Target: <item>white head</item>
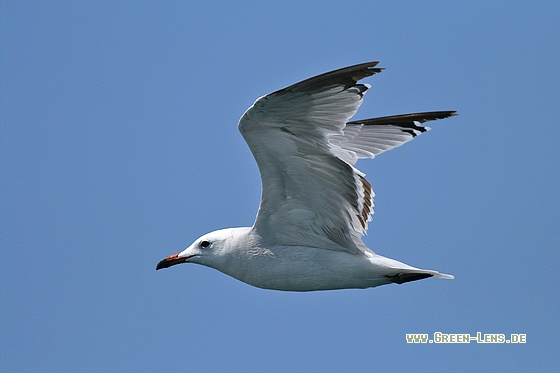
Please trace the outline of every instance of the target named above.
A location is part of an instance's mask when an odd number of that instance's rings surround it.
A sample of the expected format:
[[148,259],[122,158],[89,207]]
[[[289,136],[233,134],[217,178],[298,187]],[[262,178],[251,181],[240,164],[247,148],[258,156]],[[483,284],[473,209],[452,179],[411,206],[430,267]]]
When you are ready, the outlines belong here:
[[206,234],[197,239],[188,247],[180,253],[170,255],[162,259],[157,265],[156,270],[170,267],[177,264],[186,263],[195,263],[215,268],[220,270],[221,264],[227,261],[229,256],[235,252],[241,238],[242,241],[250,228],[230,228],[216,231]]

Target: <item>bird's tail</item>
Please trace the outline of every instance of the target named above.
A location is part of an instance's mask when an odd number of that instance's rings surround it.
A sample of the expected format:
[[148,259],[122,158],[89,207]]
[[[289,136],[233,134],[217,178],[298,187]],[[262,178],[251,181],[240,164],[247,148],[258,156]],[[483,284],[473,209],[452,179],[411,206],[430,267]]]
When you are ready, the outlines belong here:
[[413,270],[406,269],[399,271],[395,274],[385,275],[385,277],[394,283],[401,284],[422,279],[431,277],[449,279],[454,279],[453,275],[439,273],[439,272],[431,270],[421,270],[417,269]]

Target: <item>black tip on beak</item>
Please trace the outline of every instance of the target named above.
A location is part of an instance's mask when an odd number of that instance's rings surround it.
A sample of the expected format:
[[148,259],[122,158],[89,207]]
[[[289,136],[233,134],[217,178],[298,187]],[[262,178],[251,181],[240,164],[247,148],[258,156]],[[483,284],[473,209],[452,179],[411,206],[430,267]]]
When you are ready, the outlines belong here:
[[184,257],[180,258],[179,259],[178,254],[174,254],[164,258],[157,264],[156,269],[157,270],[170,267],[174,265],[186,262],[189,257]]

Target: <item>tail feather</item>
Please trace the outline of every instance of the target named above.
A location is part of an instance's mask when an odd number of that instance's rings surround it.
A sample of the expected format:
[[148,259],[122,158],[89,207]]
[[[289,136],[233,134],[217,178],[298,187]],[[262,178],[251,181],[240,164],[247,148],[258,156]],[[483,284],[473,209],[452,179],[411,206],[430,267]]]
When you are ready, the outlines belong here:
[[419,280],[432,277],[448,279],[454,279],[454,276],[447,274],[443,274],[436,271],[408,271],[406,272],[400,272],[396,274],[392,275],[386,275],[385,277],[394,283],[401,284],[408,282]]

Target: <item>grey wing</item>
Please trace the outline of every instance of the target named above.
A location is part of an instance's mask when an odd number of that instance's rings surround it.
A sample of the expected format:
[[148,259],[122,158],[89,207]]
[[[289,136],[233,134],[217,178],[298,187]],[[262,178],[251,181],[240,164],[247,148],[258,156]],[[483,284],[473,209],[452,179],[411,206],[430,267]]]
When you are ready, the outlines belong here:
[[[254,227],[270,244],[308,246],[334,250],[342,250],[357,254],[369,250],[361,241],[372,212],[374,194],[364,175],[353,166],[357,158],[370,157],[408,141],[412,134],[426,129],[415,125],[418,129],[402,124],[394,126],[384,135],[382,129],[389,129],[389,125],[379,122],[374,124],[375,119],[355,122],[348,122],[360,106],[364,95],[369,86],[357,81],[381,71],[376,61],[341,69],[311,78],[260,98],[247,110],[240,120],[239,129],[253,153],[259,168],[263,188],[260,205]],[[405,136],[401,134],[406,126]]]
[[421,126],[421,124],[431,120],[442,119],[456,115],[454,111],[437,111],[433,112],[427,112],[406,114],[389,116],[348,122],[342,134],[332,134],[329,139],[335,154],[342,159],[353,165],[358,159],[365,158],[372,158],[384,152],[392,149],[412,140],[419,135],[430,130],[430,127]]

